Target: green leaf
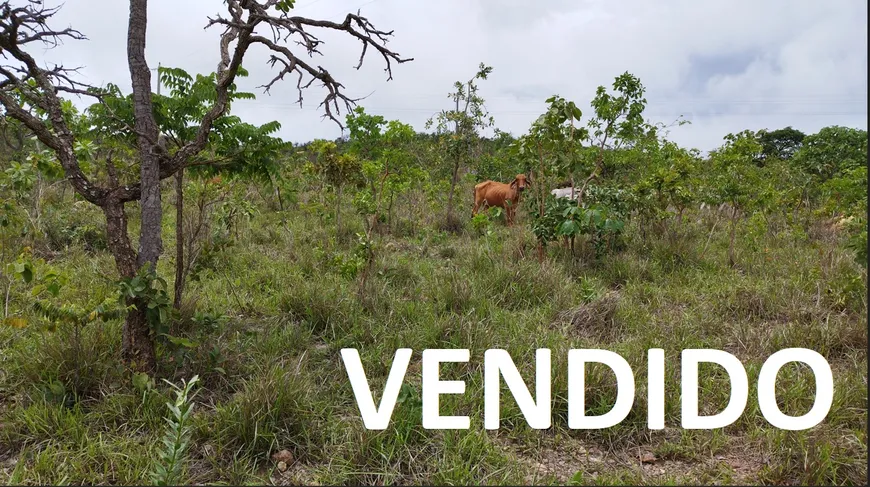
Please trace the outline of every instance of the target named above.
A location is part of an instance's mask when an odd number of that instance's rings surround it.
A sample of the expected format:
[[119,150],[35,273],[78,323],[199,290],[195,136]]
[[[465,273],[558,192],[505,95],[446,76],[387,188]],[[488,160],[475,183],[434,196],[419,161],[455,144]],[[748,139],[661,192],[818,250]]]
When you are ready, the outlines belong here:
[[60,284],[57,281],[49,283],[46,287],[46,288],[49,292],[51,294],[56,297],[58,296],[60,288]]
[[567,220],[562,223],[559,228],[558,234],[562,236],[570,236],[579,233],[579,227],[575,220]]
[[177,346],[188,348],[194,348],[199,346],[199,342],[194,341],[183,337],[179,337],[168,335],[163,335],[172,343]]
[[276,9],[284,13],[288,13],[290,9],[294,8],[295,0],[280,0],[276,5]]
[[29,265],[27,265],[23,271],[22,270],[21,275],[25,283],[30,283],[32,280],[33,276],[33,272]]
[[150,376],[146,373],[134,373],[132,380],[133,384],[136,389],[142,391],[150,389],[151,380]]

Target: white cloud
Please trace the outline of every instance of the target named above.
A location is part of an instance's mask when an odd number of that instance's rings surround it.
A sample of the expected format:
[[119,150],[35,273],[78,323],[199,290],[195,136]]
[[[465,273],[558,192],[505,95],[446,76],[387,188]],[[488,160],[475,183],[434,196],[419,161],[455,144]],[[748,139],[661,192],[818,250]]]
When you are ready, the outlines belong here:
[[[586,107],[599,84],[609,86],[618,74],[628,71],[640,77],[647,89],[649,118],[668,123],[684,113],[694,123],[674,129],[672,136],[680,143],[706,150],[718,146],[726,133],[745,129],[776,128],[790,125],[809,133],[831,124],[867,128],[867,4],[862,0],[842,0],[831,4],[809,0],[729,0],[648,2],[641,0],[528,2],[523,0],[443,0],[436,2],[388,0],[299,0],[297,14],[335,20],[358,8],[381,29],[396,30],[389,47],[416,61],[393,66],[394,79],[387,83],[382,60],[370,49],[363,69],[354,70],[359,54],[359,42],[339,34],[324,31],[324,58],[314,60],[331,71],[352,96],[372,95],[360,103],[372,112],[410,123],[422,131],[425,120],[447,104],[453,81],[471,78],[480,62],[493,66],[494,73],[480,87],[499,128],[521,134],[544,108],[544,98],[557,93]],[[126,2],[98,0],[67,1],[56,21],[73,25],[91,38],[86,42],[69,42],[44,57],[70,65],[82,63],[84,80],[97,84],[113,82],[125,89],[130,85],[126,62]],[[148,59],[151,66],[166,65],[201,73],[213,71],[218,59],[217,29],[203,30],[209,16],[222,11],[222,3],[199,0],[152,0],[149,9]],[[340,130],[331,122],[321,120],[317,105],[324,95],[317,87],[306,92],[303,110],[296,105],[295,81],[289,79],[267,95],[258,93],[257,101],[234,105],[234,112],[252,123],[280,120],[284,137],[296,141],[338,136]],[[263,51],[254,51],[245,64],[252,76],[239,84],[250,91],[272,79]]]

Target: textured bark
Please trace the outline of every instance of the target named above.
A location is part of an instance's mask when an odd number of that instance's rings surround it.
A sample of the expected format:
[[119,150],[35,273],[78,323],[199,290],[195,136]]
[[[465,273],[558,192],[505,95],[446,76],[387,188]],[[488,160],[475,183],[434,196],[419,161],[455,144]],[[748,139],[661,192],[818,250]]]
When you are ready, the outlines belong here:
[[176,206],[176,264],[174,290],[174,299],[173,304],[175,309],[179,309],[181,304],[183,293],[185,277],[184,268],[184,226],[183,215],[184,211],[183,188],[183,174],[184,170],[180,169],[175,176]]
[[151,75],[145,56],[147,21],[147,0],[131,0],[127,44],[128,63],[132,83],[135,120],[134,129],[137,133],[140,164],[141,198],[141,230],[139,244],[138,267],[148,264],[156,269],[156,264],[163,250],[161,232],[162,213],[160,183],[160,166],[156,142],[159,136],[159,130],[152,110]]
[[[132,84],[135,121],[134,129],[137,133],[140,164],[141,212],[141,225],[138,257],[136,263],[136,269],[147,266],[156,271],[157,262],[163,250],[161,233],[162,227],[162,209],[160,185],[161,178],[157,142],[159,138],[159,130],[152,110],[151,75],[145,57],[147,21],[147,0],[130,0],[127,53]],[[129,303],[137,308],[129,312],[125,324],[123,348],[124,360],[136,370],[150,372],[156,369],[153,338],[150,327],[145,316],[146,304],[133,299]]]
[[[139,371],[152,372],[156,369],[156,358],[151,330],[145,316],[146,305],[138,300],[128,299],[126,305],[136,307],[128,312],[122,333],[122,352],[123,360],[135,370]],[[106,227],[108,246],[115,260],[117,269],[123,278],[130,278],[135,276],[137,268],[137,258],[136,253],[131,244],[127,230],[127,219],[122,203],[111,199],[104,202],[102,207],[106,220]]]
[[125,363],[132,369],[138,372],[145,372],[153,375],[156,370],[156,355],[152,330],[146,318],[145,310],[147,309],[147,304],[141,300],[129,298],[126,302],[127,306],[132,306],[126,317],[122,337],[123,343],[122,356]]
[[137,258],[136,253],[132,246],[128,235],[127,224],[127,218],[124,210],[123,203],[115,201],[107,201],[102,207],[106,220],[107,245],[115,260],[117,269],[122,277],[133,277],[136,273],[136,264]]

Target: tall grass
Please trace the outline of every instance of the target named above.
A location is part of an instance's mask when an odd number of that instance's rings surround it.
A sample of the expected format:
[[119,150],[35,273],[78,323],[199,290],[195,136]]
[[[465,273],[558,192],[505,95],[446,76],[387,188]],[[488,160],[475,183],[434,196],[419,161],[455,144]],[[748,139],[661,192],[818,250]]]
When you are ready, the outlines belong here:
[[[486,484],[521,483],[637,484],[688,483],[863,484],[867,471],[867,382],[866,273],[836,239],[821,241],[784,224],[778,231],[738,235],[739,268],[728,267],[726,229],[713,231],[701,215],[686,214],[678,241],[629,226],[625,251],[578,258],[554,243],[543,265],[536,262],[534,236],[522,224],[508,229],[498,222],[456,234],[441,233],[434,219],[382,236],[366,291],[360,295],[355,277],[340,264],[353,253],[354,241],[333,240],[334,229],[298,209],[286,212],[286,228],[278,215],[265,211],[256,216],[248,232],[204,258],[188,285],[189,308],[171,331],[199,344],[182,354],[165,349],[161,375],[173,380],[198,374],[202,381],[197,395],[172,404],[172,453],[164,458],[162,481],[184,483],[391,483]],[[82,359],[87,381],[70,394],[70,350],[61,333],[0,330],[0,483],[137,483],[151,471],[154,449],[167,447],[165,397],[171,390],[157,383],[140,391],[116,365],[120,349],[118,323],[98,324],[82,338],[95,351]],[[748,409],[735,424],[718,431],[680,431],[679,352],[686,348],[716,348],[735,354],[746,365],[752,389],[760,366],[771,353],[786,347],[807,347],[823,353],[834,369],[836,400],[825,422],[806,432],[776,431],[759,415],[751,389]],[[576,431],[567,428],[567,350],[579,348],[605,348],[623,355],[635,371],[637,390],[632,413],[610,430]],[[502,428],[495,432],[483,430],[483,353],[490,348],[507,348],[528,384],[533,384],[536,347],[553,350],[554,425],[547,431],[530,430],[506,387],[502,393]],[[339,354],[341,347],[357,347],[377,402],[397,347],[416,350],[388,430],[364,430]],[[442,366],[443,377],[468,382],[465,395],[442,397],[441,415],[470,415],[472,427],[466,431],[425,431],[420,424],[420,351],[427,348],[470,348],[471,362]],[[78,292],[109,292],[112,259],[98,250],[73,250],[52,262],[76,275],[68,300]],[[666,430],[650,432],[646,425],[646,349],[666,349]],[[785,367],[780,375],[776,393],[782,410],[797,414],[808,410],[813,382],[803,369]],[[589,366],[586,397],[590,414],[607,411],[615,399],[615,379],[607,368]],[[729,396],[728,380],[713,368],[701,370],[701,412],[722,409]],[[281,472],[270,455],[287,449],[295,459]],[[159,272],[170,275],[173,263],[163,258]],[[171,224],[165,234],[167,248],[173,248]],[[656,461],[640,464],[641,454],[652,454]],[[52,394],[52,383],[65,386],[61,394]]]

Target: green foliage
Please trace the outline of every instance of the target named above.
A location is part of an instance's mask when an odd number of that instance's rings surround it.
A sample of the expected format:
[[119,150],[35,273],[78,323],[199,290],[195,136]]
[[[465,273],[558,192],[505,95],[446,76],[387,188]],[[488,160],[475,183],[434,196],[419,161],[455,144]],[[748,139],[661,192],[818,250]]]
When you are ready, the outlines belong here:
[[847,248],[854,252],[856,261],[867,269],[868,263],[868,239],[867,220],[864,218],[853,221],[850,227],[851,233],[846,244]]
[[396,120],[390,120],[383,137],[384,149],[382,156],[382,164],[387,175],[385,182],[386,188],[393,193],[400,194],[410,189],[410,183],[427,176],[415,162],[408,150],[415,134],[412,126]]
[[612,86],[616,94],[609,94],[603,86],[599,86],[591,103],[595,113],[588,123],[590,130],[590,135],[604,144],[609,139],[615,139],[624,143],[633,141],[644,134],[645,125],[643,117],[643,112],[646,106],[645,90],[638,77],[626,72],[616,77]]
[[[99,302],[83,303],[66,302],[58,304],[51,302],[60,295],[61,290],[68,282],[68,277],[41,259],[32,259],[28,254],[22,254],[16,261],[8,266],[7,272],[11,271],[27,284],[32,284],[29,295],[30,306],[35,314],[46,322],[45,330],[52,332],[56,331],[58,325],[74,327],[77,335],[80,328],[98,320],[105,322],[122,318],[126,312],[126,308],[115,306],[115,297],[108,297]],[[19,328],[26,326],[28,322],[21,317],[7,320],[7,324]]]
[[543,216],[534,215],[532,230],[538,239],[545,243],[553,241],[561,237],[572,239],[586,236],[594,243],[596,252],[602,252],[607,245],[621,234],[625,226],[624,215],[620,214],[618,204],[613,207],[609,207],[605,204],[606,199],[602,197],[602,203],[591,203],[585,206],[577,206],[575,202],[567,198],[558,198],[548,195]]
[[7,273],[14,274],[21,277],[25,283],[29,283],[32,281],[34,274],[33,267],[33,263],[22,254],[15,263],[10,265],[11,269],[7,269]]
[[711,193],[717,202],[726,202],[738,208],[747,208],[755,201],[756,189],[759,182],[760,170],[755,163],[761,152],[761,147],[754,133],[750,131],[744,131],[737,134],[729,134],[725,136],[725,145],[711,152],[709,157],[712,164],[713,175],[710,181]]
[[387,123],[386,119],[379,115],[373,115],[366,113],[362,106],[356,106],[352,112],[347,114],[346,119],[346,123],[349,134],[349,145],[348,150],[359,157],[366,160],[375,160],[379,158],[382,147],[381,143],[383,132],[383,128]]
[[145,306],[145,315],[148,323],[158,336],[167,334],[168,324],[171,312],[171,300],[166,292],[167,282],[157,274],[152,266],[146,264],[139,269],[136,275],[130,278],[122,278],[118,283],[119,294],[118,299],[123,306],[132,301],[137,306]]
[[[65,277],[41,259],[33,259],[28,248],[24,250],[14,262],[8,263],[5,267],[5,274],[19,278],[26,284],[33,284],[29,298],[33,300],[45,292],[56,298],[65,282]],[[28,321],[25,317],[16,315],[10,316],[6,315],[1,324],[15,328],[24,328],[28,325]],[[38,301],[30,303],[32,307],[39,312],[44,303]],[[11,288],[12,282],[7,285]],[[50,324],[49,329],[53,329]]]
[[36,175],[35,166],[31,164],[23,164],[12,160],[9,168],[4,171],[5,175],[4,182],[8,182],[8,186],[14,191],[21,193],[29,192],[36,180]]
[[[542,170],[547,174],[564,177],[574,174],[577,170],[590,169],[592,161],[581,156],[580,147],[582,141],[588,137],[588,130],[583,127],[575,127],[575,123],[580,121],[582,113],[575,103],[558,96],[552,96],[545,101],[549,104],[547,110],[534,121],[528,133],[516,141],[514,149],[520,157],[528,159],[527,165],[538,170]],[[544,167],[540,167],[541,162]]]
[[810,176],[801,170],[789,161],[767,158],[759,175],[758,184],[756,188],[756,209],[770,215],[784,215],[789,212],[793,212],[807,203],[808,189],[813,186]]
[[[293,145],[274,136],[281,126],[275,121],[258,126],[243,122],[240,118],[231,114],[232,100],[251,100],[255,98],[255,94],[238,91],[234,84],[229,87],[228,100],[229,107],[224,114],[213,122],[207,149],[191,161],[194,171],[209,174],[220,172],[238,174],[262,180],[270,183],[279,170],[279,154]],[[194,140],[206,114],[216,102],[216,73],[192,76],[181,68],[159,67],[158,72],[159,80],[170,92],[165,95],[152,95],[155,117],[160,130],[171,142],[170,151]],[[123,96],[116,85],[110,84],[101,91],[102,101],[87,108],[84,135],[101,142],[116,141],[131,147],[135,145],[135,134],[128,129],[134,125],[134,118],[132,94]],[[238,78],[247,77],[247,71],[239,67]],[[86,151],[89,146],[83,145],[81,151]],[[86,139],[82,144],[90,143]]]
[[293,7],[294,9],[295,0],[280,0],[276,3],[275,8],[281,12],[287,14]]
[[694,178],[697,168],[698,156],[668,140],[662,140],[652,153],[652,159],[646,168],[649,175],[639,180],[633,187],[633,205],[645,216],[652,217],[653,221],[663,222],[675,213],[682,215],[683,211],[698,199],[697,188],[698,183]]
[[191,391],[200,378],[196,374],[189,382],[182,381],[182,388],[166,380],[173,389],[176,395],[175,403],[165,403],[171,413],[171,417],[166,419],[167,425],[161,442],[162,446],[158,453],[159,461],[155,461],[150,475],[153,485],[160,486],[168,486],[181,484],[185,458],[191,439],[192,428],[191,417],[194,405],[193,400],[196,394]]
[[492,235],[493,231],[492,227],[495,219],[500,218],[504,212],[502,208],[498,207],[489,207],[484,211],[480,212],[472,217],[471,222],[472,228],[480,235]]
[[339,153],[336,145],[334,142],[323,140],[315,140],[312,144],[312,149],[317,156],[313,164],[314,172],[321,177],[328,184],[336,188],[346,185],[360,182],[363,171],[363,166],[359,158],[352,154]]
[[105,321],[121,319],[126,313],[127,309],[117,307],[111,298],[107,298],[101,303],[91,309],[84,308],[78,305],[69,303],[58,306],[47,301],[41,300],[34,301],[33,306],[35,311],[44,318],[50,322],[49,331],[54,331],[57,324],[67,324],[81,327],[98,320]]
[[[255,94],[238,91],[234,83],[229,90],[229,109],[213,123],[213,128],[209,135],[209,148],[197,157],[201,160],[211,160],[215,162],[196,169],[207,174],[219,172],[242,175],[270,183],[279,170],[279,155],[292,145],[273,135],[281,128],[280,122],[274,121],[258,126],[243,122],[240,118],[231,114],[232,100],[254,100]],[[216,74],[190,76],[183,69],[160,67],[160,81],[169,88],[169,95],[155,97],[155,111],[159,127],[179,146],[193,140],[204,117],[216,101]],[[247,76],[247,72],[240,68],[238,77],[243,78]]]
[[866,213],[867,205],[867,188],[868,178],[866,165],[862,165],[843,170],[836,176],[829,179],[819,186],[822,199],[821,211],[836,214],[844,214],[848,216],[862,216]]
[[801,147],[806,134],[789,126],[781,129],[770,131],[765,129],[757,132],[759,142],[762,146],[762,160],[776,159],[785,160],[791,159],[794,155]]
[[250,221],[257,213],[257,208],[251,201],[235,194],[229,198],[217,204],[214,213],[219,229],[224,232],[224,236],[233,235],[237,237],[240,224]]
[[[610,218],[608,207],[601,204],[593,205],[585,204],[584,197],[591,181],[600,176],[605,166],[605,149],[609,149],[608,155],[623,146],[632,147],[644,137],[654,136],[655,132],[643,119],[642,114],[646,105],[645,90],[638,78],[626,72],[616,78],[612,86],[615,93],[610,94],[604,86],[599,86],[592,102],[594,114],[585,127],[576,127],[575,123],[582,117],[582,112],[574,103],[557,96],[547,98],[548,108],[532,125],[528,134],[520,138],[514,145],[514,153],[528,161],[527,165],[536,170],[538,201],[537,214],[533,216],[533,232],[543,245],[561,236],[572,238],[589,234],[598,246],[602,235],[619,235],[625,223],[623,217]],[[576,189],[576,203],[551,199],[546,192],[556,178],[570,178]],[[669,182],[658,185],[667,187],[674,199],[687,200],[687,194],[683,186],[671,183],[672,178],[662,175]],[[584,141],[595,143],[597,147],[583,146]],[[686,171],[679,167],[675,171],[677,177]]]
[[454,102],[456,108],[449,110],[442,110],[433,118],[427,121],[426,128],[435,127],[437,134],[451,134],[441,139],[445,143],[452,159],[465,157],[478,135],[478,130],[494,125],[494,120],[488,113],[484,105],[484,100],[479,94],[478,80],[486,80],[494,69],[480,62],[477,73],[468,81],[464,83],[459,81],[454,83],[455,92],[448,94],[448,98]]
[[[552,199],[546,190],[557,175],[563,177],[572,176],[577,169],[591,167],[593,161],[584,157],[578,141],[587,137],[588,133],[585,128],[575,128],[575,122],[580,120],[582,113],[575,103],[558,96],[547,98],[548,110],[537,118],[526,135],[519,138],[512,146],[512,152],[518,157],[526,161],[527,166],[535,169],[535,182],[538,203],[537,213],[532,212],[533,220],[532,229],[540,244],[544,245],[557,237],[557,232],[564,221],[566,202]],[[566,228],[574,228],[572,223],[568,223]]]
[[867,166],[860,166],[844,170],[838,175],[829,179],[819,186],[822,202],[818,212],[823,215],[837,215],[846,223],[842,226],[847,236],[847,247],[855,253],[857,261],[867,267],[867,219],[868,197],[867,189],[868,185]]
[[822,182],[851,170],[867,164],[867,148],[868,140],[867,131],[839,126],[829,126],[821,129],[818,133],[804,137],[802,146],[793,157],[793,162],[807,172],[819,178]]

